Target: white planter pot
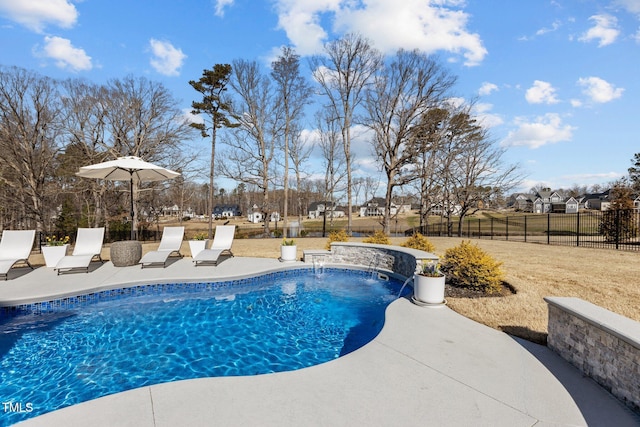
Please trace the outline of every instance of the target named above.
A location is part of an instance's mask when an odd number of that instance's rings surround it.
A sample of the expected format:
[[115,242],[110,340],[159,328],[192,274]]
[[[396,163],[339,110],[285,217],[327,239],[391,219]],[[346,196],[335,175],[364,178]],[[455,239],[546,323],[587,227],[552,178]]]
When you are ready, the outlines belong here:
[[44,257],[46,267],[55,267],[61,259],[65,256],[67,252],[68,244],[61,246],[45,246],[41,247],[42,253]]
[[204,240],[190,240],[188,241],[190,249],[191,255],[193,257],[195,257],[199,253],[206,248],[208,240],[206,239]]
[[441,304],[444,302],[445,284],[445,276],[436,277],[432,277],[415,274],[413,286],[414,292],[414,297],[417,301],[429,304]]
[[281,245],[281,261],[294,261],[296,260],[297,252],[297,246],[295,245],[291,246],[287,246]]

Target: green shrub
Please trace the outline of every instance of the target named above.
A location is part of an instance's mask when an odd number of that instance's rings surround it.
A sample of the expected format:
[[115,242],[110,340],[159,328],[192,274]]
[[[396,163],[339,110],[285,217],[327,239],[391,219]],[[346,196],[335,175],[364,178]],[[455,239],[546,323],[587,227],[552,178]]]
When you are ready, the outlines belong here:
[[499,292],[503,280],[504,274],[500,267],[502,263],[498,262],[491,256],[475,245],[472,245],[470,241],[462,241],[460,245],[446,250],[442,263],[442,270],[447,276],[449,282],[453,285],[480,289],[487,293]]
[[383,231],[379,230],[372,235],[369,235],[367,238],[363,239],[363,243],[381,244],[386,245],[390,245],[391,243],[390,239],[389,238]]
[[281,238],[283,235],[283,231],[279,229],[276,229],[275,231],[274,229],[272,233],[275,238]]
[[433,253],[435,252],[435,247],[426,237],[419,233],[415,233],[403,243],[402,242],[401,246]]
[[302,231],[301,229],[299,234],[301,238],[307,237],[308,235],[308,231],[303,229]]
[[349,236],[347,234],[345,230],[337,230],[339,231],[334,231],[330,232],[329,237],[327,243],[325,247],[328,250],[332,249],[331,248],[331,243],[334,242],[346,242],[349,240]]

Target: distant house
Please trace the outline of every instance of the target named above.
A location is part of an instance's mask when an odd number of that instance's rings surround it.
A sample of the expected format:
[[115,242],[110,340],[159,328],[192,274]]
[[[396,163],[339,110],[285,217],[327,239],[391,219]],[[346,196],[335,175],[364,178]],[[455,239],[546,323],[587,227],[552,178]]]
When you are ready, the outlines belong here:
[[258,208],[254,206],[254,208],[247,216],[248,221],[252,223],[259,223],[264,221],[264,215]]
[[610,206],[609,196],[610,190],[605,191],[600,193],[592,193],[583,195],[579,200],[580,206],[585,209],[594,210],[599,210],[601,211],[608,210]]
[[581,205],[574,197],[564,197],[560,192],[548,190],[543,190],[534,194],[528,193],[517,193],[510,196],[508,200],[507,206],[512,208],[517,211],[524,212],[529,212],[542,214],[547,213],[577,213]]
[[[383,216],[385,213],[385,199],[378,197],[377,198],[373,198],[361,206],[359,212],[359,216],[363,217],[378,216]],[[390,215],[393,216],[399,213],[405,213],[411,210],[411,204],[397,204],[391,201],[390,211]]]
[[536,194],[536,198],[533,202],[533,213],[548,213],[553,211],[553,204],[558,204],[564,202],[563,197],[558,193],[554,191],[540,191]]
[[327,218],[340,218],[345,216],[345,213],[343,209],[335,205],[335,203],[330,201],[318,201],[310,204],[308,208],[308,219],[314,219],[319,218],[326,214]]
[[242,216],[242,213],[240,209],[239,205],[216,205],[213,209],[214,218],[230,218]]
[[514,210],[524,212],[533,212],[533,200],[535,199],[535,195],[526,193],[517,193],[510,196],[507,203],[507,207],[512,207]]
[[165,216],[179,216],[180,212],[180,208],[176,205],[172,205],[174,206],[164,206],[162,209],[162,215]]

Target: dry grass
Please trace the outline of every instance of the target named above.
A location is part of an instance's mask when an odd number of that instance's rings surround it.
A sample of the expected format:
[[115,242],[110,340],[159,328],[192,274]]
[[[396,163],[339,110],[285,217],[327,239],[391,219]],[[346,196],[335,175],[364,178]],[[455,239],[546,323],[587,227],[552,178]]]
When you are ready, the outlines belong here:
[[[505,297],[481,298],[457,298],[447,297],[449,307],[467,317],[494,328],[543,344],[546,340],[548,311],[543,296],[578,297],[640,322],[640,253],[524,243],[486,240],[472,240],[502,263],[507,282],[515,288],[518,293]],[[233,247],[234,255],[241,256],[278,258],[281,239],[235,239]],[[299,257],[304,249],[323,249],[327,238],[296,238]],[[435,246],[437,255],[442,255],[447,248],[457,245],[462,239],[432,237],[431,241]],[[405,238],[391,238],[392,244],[397,245],[404,242]],[[190,255],[188,244],[184,241],[182,254]],[[144,252],[156,248],[156,244],[144,244]],[[42,263],[39,255],[32,256],[32,262]],[[106,246],[102,255],[108,259],[109,252]],[[353,238],[352,241],[362,241],[362,238]]]

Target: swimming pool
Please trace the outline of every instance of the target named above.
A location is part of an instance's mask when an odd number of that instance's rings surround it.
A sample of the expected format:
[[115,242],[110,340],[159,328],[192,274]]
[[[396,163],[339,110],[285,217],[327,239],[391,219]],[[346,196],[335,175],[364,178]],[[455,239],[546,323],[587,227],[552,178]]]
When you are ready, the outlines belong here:
[[0,321],[0,402],[12,402],[0,417],[0,424],[6,425],[50,411],[117,392],[159,383],[202,377],[252,375],[294,370],[327,362],[357,349],[375,337],[383,327],[385,307],[396,298],[402,284],[397,281],[372,278],[370,273],[356,270],[329,269],[319,276],[307,269],[275,273],[250,279],[225,282],[136,287],[137,291],[108,292],[105,301],[83,298],[84,303],[75,305],[53,304],[40,306],[40,312],[9,317]]

